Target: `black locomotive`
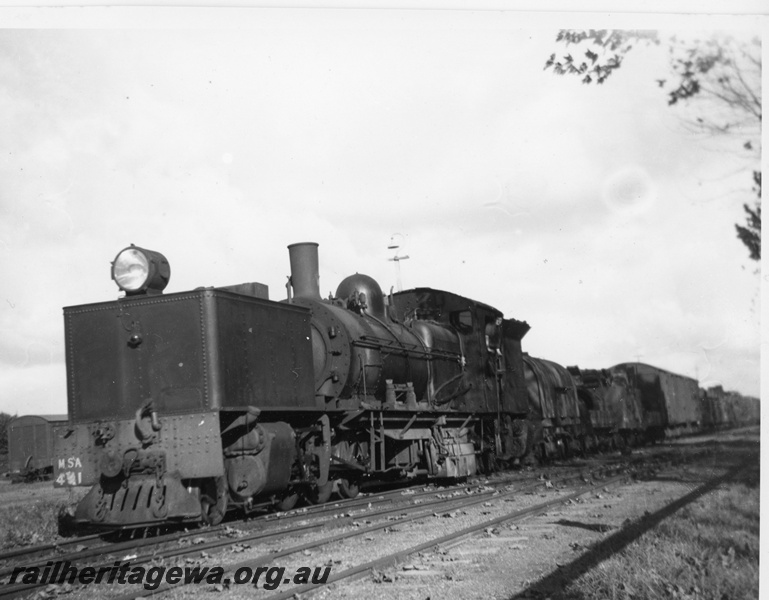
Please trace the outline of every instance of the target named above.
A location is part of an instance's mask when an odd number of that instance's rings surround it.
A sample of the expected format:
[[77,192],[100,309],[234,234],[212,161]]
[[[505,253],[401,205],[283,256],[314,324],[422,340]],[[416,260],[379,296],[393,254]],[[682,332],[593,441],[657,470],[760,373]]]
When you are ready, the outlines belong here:
[[131,527],[170,522],[219,522],[229,508],[268,505],[287,511],[301,498],[312,503],[325,502],[335,488],[344,497],[355,496],[364,480],[422,476],[457,478],[491,470],[498,464],[579,452],[619,434],[623,440],[644,431],[644,422],[610,414],[618,402],[647,408],[633,379],[641,380],[648,370],[621,365],[610,371],[582,372],[524,354],[520,343],[530,326],[487,305],[449,292],[422,288],[386,295],[372,278],[357,274],[344,279],[330,299],[320,297],[317,243],[289,245],[291,272],[286,301],[269,301],[266,286],[256,283],[163,294],[171,269],[162,254],[131,246],[117,254],[111,274],[125,295],[115,301],[64,308],[69,422],[55,430],[55,484],[92,486],[70,517],[76,524],[103,527]]

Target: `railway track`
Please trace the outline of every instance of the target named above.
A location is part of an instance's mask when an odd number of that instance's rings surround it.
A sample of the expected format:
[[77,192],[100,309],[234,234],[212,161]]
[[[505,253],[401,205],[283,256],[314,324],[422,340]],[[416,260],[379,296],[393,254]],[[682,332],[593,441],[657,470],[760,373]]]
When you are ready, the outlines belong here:
[[[422,496],[430,496],[436,493],[449,494],[459,492],[479,483],[481,479],[475,478],[468,482],[444,486],[422,483],[412,486],[399,486],[395,489],[364,493],[352,499],[340,499],[317,505],[311,505],[282,512],[265,512],[257,515],[251,514],[241,519],[228,519],[223,525],[179,530],[163,534],[155,527],[130,531],[110,530],[94,534],[62,539],[58,542],[18,548],[0,554],[0,581],[12,573],[14,566],[23,560],[27,566],[41,566],[51,560],[80,560],[108,552],[127,551],[149,545],[160,545],[195,537],[225,535],[234,527],[247,531],[279,523],[283,525],[326,515],[330,518],[337,518],[345,513],[364,507],[368,509],[380,504],[395,503],[409,499],[418,501]],[[494,487],[549,477],[549,473],[570,472],[575,466],[568,464],[555,464],[544,470],[540,469],[533,475],[527,472],[499,473],[483,479],[486,485]],[[67,548],[81,548],[67,553]],[[174,529],[165,526],[164,530]],[[35,562],[29,562],[34,556]]]
[[[188,538],[226,536],[235,527],[246,531],[278,524],[282,526],[306,519],[328,517],[333,518],[362,507],[370,508],[376,505],[398,502],[406,497],[416,499],[439,491],[450,493],[465,489],[469,484],[460,484],[446,487],[426,486],[424,484],[375,493],[367,493],[352,499],[338,500],[319,505],[312,505],[283,512],[269,512],[256,516],[249,516],[243,519],[231,519],[219,526],[178,530],[164,534],[153,531],[136,530],[125,532],[114,530],[62,540],[54,543],[19,548],[0,554],[0,581],[12,573],[14,566],[24,559],[26,566],[41,566],[51,560],[65,560],[76,561],[106,553],[125,552],[138,548],[145,548],[149,545],[155,546],[182,541]],[[526,479],[526,476],[516,475],[497,478],[491,485],[504,485]],[[69,548],[77,548],[73,551],[61,552]],[[28,562],[34,556],[35,562]]]
[[[515,523],[545,513],[555,507],[595,492],[595,487],[586,485],[564,496],[536,504],[530,507],[504,514],[426,541],[349,568],[343,571],[330,575],[326,581],[321,584],[311,584],[295,587],[270,596],[266,596],[266,600],[286,600],[319,589],[320,587],[359,577],[373,571],[388,569],[423,551],[442,546],[455,544],[466,538],[488,530],[504,523]],[[686,505],[735,477],[745,467],[743,466],[707,481],[672,503],[671,508]],[[627,475],[619,475],[601,482],[602,489],[607,489],[621,483],[627,479]],[[612,542],[610,541],[604,545],[611,546]]]
[[[130,560],[131,566],[185,558],[237,545],[255,545],[278,539],[282,541],[320,529],[329,531],[352,526],[355,530],[307,542],[279,552],[271,552],[264,557],[274,559],[325,544],[381,530],[395,523],[402,523],[447,511],[456,510],[486,501],[493,496],[511,497],[537,487],[558,485],[540,473],[527,476],[501,477],[483,484],[457,485],[448,487],[398,490],[274,515],[268,515],[240,524],[247,525],[249,530],[235,530],[229,526],[181,532],[168,535],[100,545],[66,554],[49,555],[23,566],[43,568],[55,561],[70,562],[72,566],[85,565],[97,569],[110,567],[117,560]],[[22,595],[49,584],[40,582],[36,584],[8,584],[0,588],[0,597],[13,597]],[[13,573],[15,566],[7,566],[0,573],[3,580]],[[557,479],[563,481],[578,479],[585,475],[572,473]],[[515,485],[514,492],[508,489]]]
[[[474,506],[520,499],[522,495],[538,489],[551,491],[559,497],[514,513],[521,515],[535,513],[595,489],[595,481],[583,484],[577,492],[563,495],[561,487],[576,480],[585,480],[585,473],[565,475],[555,479],[535,479],[512,490],[502,486],[498,488],[480,489],[474,493],[438,498],[434,501],[415,504],[407,507],[398,507],[366,514],[363,522],[351,517],[350,524],[358,523],[352,528],[337,534],[328,535],[231,564],[225,567],[225,585],[235,581],[236,573],[254,573],[260,568],[273,563],[278,559],[291,556],[303,556],[310,550],[334,545],[355,537],[370,537],[389,528],[400,527],[425,519],[441,518]],[[385,556],[381,558],[361,564],[329,577],[326,583],[331,583],[363,573],[375,568],[381,568],[404,557],[440,543],[478,531],[509,519],[509,514],[499,518],[484,521],[473,526]],[[318,585],[308,585],[292,588],[274,598],[287,598],[315,589]],[[624,472],[603,480],[597,480],[603,485],[610,485],[628,478],[628,473]],[[145,596],[146,591],[128,593],[118,596],[118,600],[127,600]],[[153,590],[153,594],[160,594],[179,587],[165,584]],[[603,476],[607,469],[601,468],[594,475]]]
[[[662,449],[654,453],[633,457],[608,457],[611,464],[592,467],[589,474],[584,464],[581,472],[572,465],[550,467],[551,479],[539,472],[533,474],[519,473],[512,476],[498,476],[487,481],[441,488],[429,487],[398,489],[286,512],[269,514],[219,527],[180,532],[168,535],[116,543],[80,550],[74,553],[49,555],[35,562],[42,569],[48,561],[71,561],[73,565],[84,565],[86,560],[99,557],[98,564],[88,563],[88,567],[110,567],[117,560],[130,560],[131,565],[186,560],[233,547],[242,549],[267,546],[277,541],[279,545],[256,557],[227,566],[227,573],[233,574],[240,569],[257,569],[284,557],[303,555],[313,549],[335,544],[356,536],[372,537],[389,528],[450,514],[480,504],[516,501],[520,504],[527,493],[533,495],[535,490],[554,492],[560,497],[520,510],[500,515],[501,522],[523,518],[529,514],[589,492],[596,484],[591,481],[566,496],[559,488],[571,481],[585,483],[591,477],[620,472],[615,481],[623,480],[629,469],[641,468],[652,459],[657,466],[660,460],[670,460],[677,453]],[[425,542],[410,549],[400,550],[384,558],[365,563],[333,575],[327,583],[337,580],[384,566],[420,550]],[[0,597],[12,597],[26,594],[46,584],[0,586]],[[493,520],[486,520],[461,535],[495,526]],[[313,538],[287,548],[279,546],[301,536]],[[15,567],[9,566],[0,571],[0,580],[5,580]],[[147,591],[122,594],[120,598],[144,597]],[[434,539],[431,545],[446,543],[452,534]],[[180,586],[160,586],[154,594]],[[330,530],[348,529],[338,534],[327,535]],[[292,593],[304,593],[305,589],[293,588]],[[614,484],[614,480],[600,482],[604,486]],[[81,543],[87,538],[79,538],[72,541]],[[238,525],[244,529],[236,530],[231,525]],[[17,552],[14,557],[25,556]],[[586,463],[599,462],[592,459]]]
[[[524,478],[502,478],[490,484],[431,489],[398,494],[404,502],[393,502],[393,498],[364,498],[365,506],[356,512],[352,504],[360,506],[362,502],[339,503],[335,506],[320,506],[310,510],[263,520],[280,524],[278,529],[262,530],[206,541],[201,536],[192,544],[178,545],[174,548],[157,549],[123,557],[123,561],[130,560],[131,566],[184,559],[233,546],[243,548],[279,539],[281,543],[322,529],[325,534],[289,547],[271,550],[258,557],[227,566],[227,572],[248,568],[254,569],[280,558],[304,553],[312,549],[337,543],[353,537],[370,535],[395,526],[447,514],[492,501],[513,500],[534,489],[548,489],[558,492],[560,487],[570,482],[584,480],[587,474],[571,472],[552,479],[537,475]],[[67,557],[57,556],[58,561],[70,560],[74,566],[79,561],[97,556],[104,557],[98,564],[89,563],[88,567],[107,569],[115,563],[117,553],[123,554],[138,546],[134,541],[80,552]],[[41,581],[36,585],[10,585],[0,588],[0,597],[13,597],[25,594],[47,584]],[[608,471],[625,471],[628,467],[602,467],[591,475],[601,476]],[[117,596],[121,598],[143,597],[147,592],[143,590]],[[178,586],[167,585],[154,590],[152,594],[158,594]],[[347,530],[340,533],[329,533],[340,528]],[[176,536],[172,541],[182,540],[186,537]],[[296,524],[297,519],[301,519],[302,524]]]
[[[145,564],[161,555],[165,558],[183,557],[193,553],[215,550],[234,543],[257,542],[289,534],[293,535],[320,527],[339,528],[358,518],[374,518],[391,515],[402,510],[402,503],[418,504],[422,506],[439,506],[451,494],[465,495],[478,484],[464,484],[445,487],[423,486],[396,490],[279,513],[271,513],[244,521],[235,521],[215,527],[188,530],[146,538],[140,537],[120,542],[108,541],[97,535],[78,538],[67,543],[81,546],[86,542],[95,542],[95,545],[67,553],[56,552],[30,562],[25,562],[23,566],[42,568],[54,561],[82,564],[88,559],[107,556],[106,560],[96,565],[96,568],[109,566],[117,555],[130,556],[132,564]],[[500,477],[488,483],[486,493],[499,487],[525,482],[529,483],[539,480],[543,475],[517,476]],[[62,545],[45,545],[7,554],[6,558],[25,558],[45,550],[59,550]],[[0,597],[30,590],[37,585],[0,588]],[[11,576],[19,561],[0,569],[0,581]]]
[[[386,490],[365,492],[355,498],[334,500],[323,504],[306,506],[283,512],[264,511],[260,514],[250,514],[243,518],[227,519],[224,524],[218,526],[188,529],[166,533],[162,531],[174,530],[172,526],[141,528],[133,531],[107,530],[101,532],[60,539],[56,542],[20,547],[0,553],[0,581],[13,571],[11,565],[22,560],[36,559],[35,564],[44,564],[47,560],[60,559],[83,558],[94,554],[80,554],[81,551],[68,552],[69,548],[87,546],[89,551],[98,547],[107,549],[128,538],[137,540],[136,545],[171,541],[197,535],[208,535],[226,531],[226,527],[253,528],[267,522],[299,519],[325,513],[333,514],[341,508],[352,509],[372,503],[396,501],[405,494],[415,494],[414,498],[430,494],[437,490],[447,493],[466,488],[471,482],[445,486],[423,483],[411,486],[400,485],[393,489]],[[500,477],[502,482],[515,482],[525,480],[527,476],[526,472],[505,473],[501,472],[483,479],[496,486]],[[537,471],[545,475],[574,469],[574,464],[552,464]],[[627,458],[607,455],[598,460],[603,464],[624,463]],[[123,547],[130,549],[130,544]]]

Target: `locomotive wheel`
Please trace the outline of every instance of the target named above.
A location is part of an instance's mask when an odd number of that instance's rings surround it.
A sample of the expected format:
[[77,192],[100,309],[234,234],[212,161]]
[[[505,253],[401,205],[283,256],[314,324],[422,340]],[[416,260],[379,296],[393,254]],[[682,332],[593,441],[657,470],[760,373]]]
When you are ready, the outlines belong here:
[[287,491],[275,505],[276,509],[283,512],[293,509],[296,505],[299,499],[299,493],[292,489]]
[[359,482],[353,480],[343,479],[338,479],[338,488],[339,494],[342,498],[351,499],[357,497],[360,491]]
[[221,523],[226,513],[227,507],[227,498],[228,494],[226,480],[223,476],[204,480],[201,485],[200,490],[200,494],[201,514],[203,522],[209,525],[217,525]]
[[333,487],[333,482],[330,481],[321,486],[313,484],[305,495],[306,500],[311,504],[321,504],[327,502],[331,495]]

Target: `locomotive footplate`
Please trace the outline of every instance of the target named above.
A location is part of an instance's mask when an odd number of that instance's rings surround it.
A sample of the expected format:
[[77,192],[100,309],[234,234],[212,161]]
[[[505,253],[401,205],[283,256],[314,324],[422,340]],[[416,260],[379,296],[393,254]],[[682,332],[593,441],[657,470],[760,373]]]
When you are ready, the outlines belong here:
[[87,523],[101,527],[139,526],[167,522],[199,521],[201,516],[201,506],[199,500],[188,492],[178,477],[167,475],[159,478],[151,474],[132,476],[117,483],[103,481],[94,485],[86,496],[77,506],[74,517],[75,524]]

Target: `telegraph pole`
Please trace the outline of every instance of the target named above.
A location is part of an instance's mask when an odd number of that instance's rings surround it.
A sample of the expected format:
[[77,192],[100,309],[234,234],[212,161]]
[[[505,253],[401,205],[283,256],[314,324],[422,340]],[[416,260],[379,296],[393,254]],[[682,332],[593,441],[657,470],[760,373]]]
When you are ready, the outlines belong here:
[[399,256],[400,244],[395,240],[396,236],[403,238],[402,234],[396,233],[390,237],[390,244],[387,248],[390,250],[394,251],[394,257],[387,259],[390,261],[395,262],[397,279],[397,288],[399,292],[402,291],[401,273],[400,266],[400,261],[409,259],[409,255]]

